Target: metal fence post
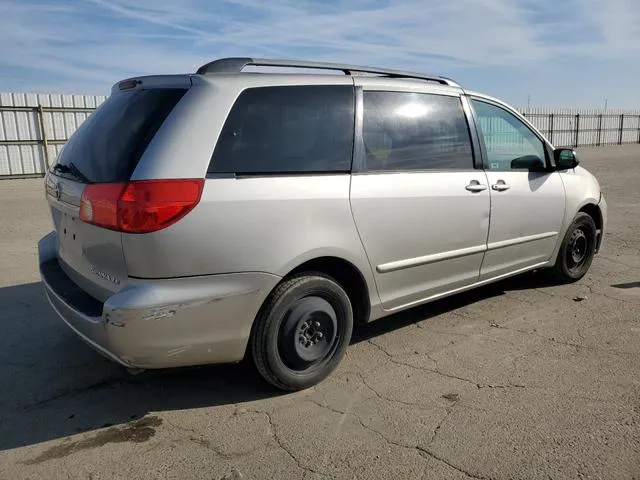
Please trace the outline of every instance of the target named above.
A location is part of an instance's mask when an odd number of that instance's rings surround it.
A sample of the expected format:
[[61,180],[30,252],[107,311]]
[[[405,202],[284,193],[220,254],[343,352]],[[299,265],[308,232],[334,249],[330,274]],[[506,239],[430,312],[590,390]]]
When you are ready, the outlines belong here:
[[576,114],[575,117],[576,122],[575,125],[575,137],[574,146],[577,147],[579,146],[579,128],[580,118],[580,114]]
[[638,115],[638,142],[640,145],[640,115]]
[[554,115],[555,114],[551,113],[549,115],[549,141],[553,144],[554,124]]
[[620,117],[619,137],[619,141],[618,144],[621,145],[623,140],[623,132],[624,118],[624,114],[621,114]]
[[603,115],[602,113],[598,115],[598,119],[597,136],[597,141],[596,145],[601,147],[602,131]]
[[46,133],[44,126],[43,108],[41,104],[38,104],[37,111],[38,118],[39,122],[40,131],[42,144],[44,149],[45,171],[50,168],[49,159],[48,145],[48,141]]

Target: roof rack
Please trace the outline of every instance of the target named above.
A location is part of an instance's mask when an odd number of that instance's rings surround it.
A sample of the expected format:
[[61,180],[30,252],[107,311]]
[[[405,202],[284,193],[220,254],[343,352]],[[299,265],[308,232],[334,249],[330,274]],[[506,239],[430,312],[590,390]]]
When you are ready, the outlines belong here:
[[435,75],[428,75],[419,73],[388,69],[373,68],[361,66],[333,63],[303,61],[254,58],[231,57],[227,58],[218,59],[201,66],[196,73],[202,75],[216,73],[222,74],[229,73],[240,73],[246,66],[268,66],[290,68],[317,69],[328,70],[337,70],[341,71],[346,75],[351,75],[354,73],[365,73],[378,74],[384,76],[396,78],[407,78],[424,80],[436,82],[445,85],[461,88],[459,84],[452,80],[446,77]]

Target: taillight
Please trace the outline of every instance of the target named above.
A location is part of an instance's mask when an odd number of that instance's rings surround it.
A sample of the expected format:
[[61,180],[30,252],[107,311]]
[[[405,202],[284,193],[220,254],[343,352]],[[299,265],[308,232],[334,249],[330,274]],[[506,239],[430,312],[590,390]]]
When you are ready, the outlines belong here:
[[130,233],[148,233],[168,227],[183,217],[197,205],[200,200],[204,184],[204,179],[178,179],[174,180],[146,180],[107,184],[91,184],[86,186],[82,195],[80,210],[80,217],[82,221],[109,229]]
[[82,194],[80,209],[80,219],[84,222],[111,229],[118,230],[118,201],[127,184],[119,183],[113,183],[111,184],[91,184],[85,187]]

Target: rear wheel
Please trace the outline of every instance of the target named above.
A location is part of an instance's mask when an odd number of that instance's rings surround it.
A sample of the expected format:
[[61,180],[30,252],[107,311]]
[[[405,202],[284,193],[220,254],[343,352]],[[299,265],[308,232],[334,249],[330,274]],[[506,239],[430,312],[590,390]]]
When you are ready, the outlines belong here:
[[337,367],[350,341],[353,325],[353,310],[348,296],[342,287],[330,277],[317,273],[307,273],[294,276],[280,284],[272,293],[258,315],[251,337],[251,345],[254,361],[259,372],[269,383],[281,389],[292,391],[307,388],[318,383],[328,376]]
[[574,282],[582,278],[588,271],[592,262],[595,252],[597,228],[592,217],[585,213],[579,212],[568,229],[561,245],[555,265],[552,269],[552,273],[555,279],[562,283],[569,283]]

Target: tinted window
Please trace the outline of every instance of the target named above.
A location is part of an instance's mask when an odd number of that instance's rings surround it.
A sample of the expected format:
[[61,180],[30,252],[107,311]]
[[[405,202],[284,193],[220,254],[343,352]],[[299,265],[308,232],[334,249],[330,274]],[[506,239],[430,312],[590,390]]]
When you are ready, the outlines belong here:
[[487,153],[487,160],[485,168],[492,170],[505,170],[522,168],[522,161],[533,161],[541,167],[545,167],[545,150],[543,142],[520,120],[513,114],[497,106],[476,100],[472,100]]
[[474,168],[470,135],[460,98],[431,94],[392,92],[364,92],[364,115],[363,136],[365,151],[365,170],[412,170],[435,169],[469,169]]
[[113,94],[91,115],[81,125],[64,147],[58,159],[59,164],[74,167],[70,169],[55,171],[60,175],[68,175],[77,180],[100,183],[119,182],[128,180],[147,146],[169,113],[185,93],[186,89],[152,89],[150,90],[134,90]]
[[228,173],[249,174],[272,173],[335,172],[349,171],[351,167],[354,123],[354,99],[353,86],[293,86],[289,87],[264,87],[245,90],[238,98],[224,125],[209,168],[209,173]]

